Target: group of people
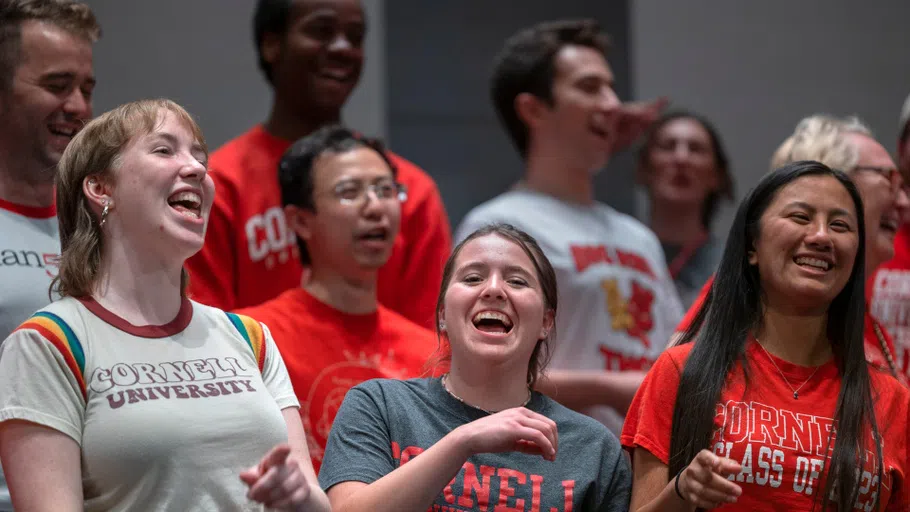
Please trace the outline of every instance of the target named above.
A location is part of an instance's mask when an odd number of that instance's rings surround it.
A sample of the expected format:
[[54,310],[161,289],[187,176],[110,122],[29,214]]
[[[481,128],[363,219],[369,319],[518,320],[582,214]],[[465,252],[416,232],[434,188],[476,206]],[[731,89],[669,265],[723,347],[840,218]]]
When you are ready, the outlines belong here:
[[[508,37],[493,66],[491,103],[522,160],[525,171],[512,189],[470,211],[452,236],[439,190],[425,171],[342,123],[340,111],[360,76],[367,19],[358,0],[258,0],[253,22],[259,65],[275,95],[268,119],[210,154],[200,127],[183,107],[167,99],[135,100],[92,119],[92,49],[101,31],[89,7],[75,0],[2,0],[0,12],[0,209],[0,460],[10,493],[0,492],[0,510],[260,510],[326,511],[589,510],[909,510],[910,416],[907,260],[910,223],[902,173],[860,120],[815,114],[802,120],[771,158],[770,171],[741,201],[725,241],[711,233],[720,203],[735,197],[729,159],[717,130],[698,113],[664,112],[665,102],[621,103],[614,92],[605,36],[592,20],[546,22]],[[647,224],[595,200],[592,179],[614,154],[641,141],[636,177],[650,195]],[[902,168],[910,172],[910,138],[904,129],[898,153]]]

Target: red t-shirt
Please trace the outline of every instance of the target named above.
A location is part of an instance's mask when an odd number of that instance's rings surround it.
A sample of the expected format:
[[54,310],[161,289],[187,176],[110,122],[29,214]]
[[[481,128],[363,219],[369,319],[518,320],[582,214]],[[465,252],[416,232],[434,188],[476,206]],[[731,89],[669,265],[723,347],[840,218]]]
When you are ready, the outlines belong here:
[[[867,361],[883,370],[890,371],[890,367],[882,347],[882,340],[892,356],[892,360],[898,368],[897,376],[903,383],[907,383],[907,375],[899,370],[895,349],[895,345],[887,329],[872,316],[867,308],[864,317],[864,346]],[[694,320],[706,297],[713,283],[713,275],[701,289],[700,293],[676,328],[677,333],[683,333]],[[882,336],[881,341],[876,330],[876,325]]]
[[315,469],[319,469],[332,423],[348,389],[361,382],[375,378],[409,379],[424,376],[428,360],[439,346],[435,334],[382,306],[374,313],[359,315],[344,313],[320,301],[300,288],[284,292],[278,297],[258,306],[237,311],[264,323],[269,329],[283,358],[296,394],[301,405],[300,413],[307,435],[309,448]]
[[[286,226],[277,174],[278,161],[292,142],[269,135],[260,124],[224,145],[210,156],[210,172],[216,185],[216,194],[202,251],[188,260],[187,267],[191,275],[189,293],[196,301],[226,310],[253,306],[278,296],[282,291],[300,287],[303,269],[298,257],[298,250],[295,234]],[[415,165],[390,152],[388,156],[398,169],[397,179],[407,187],[408,199],[402,205],[401,226],[391,257],[379,273],[379,299],[381,303],[419,324],[431,327],[444,264],[451,250],[451,234],[441,197],[433,180]]]
[[867,282],[867,299],[872,316],[882,324],[894,338],[895,358],[898,369],[904,376],[910,378],[910,224],[903,224],[895,237],[894,246],[894,258],[880,266]]
[[[730,478],[743,488],[737,503],[719,507],[729,510],[767,511],[781,510],[812,511],[813,501],[824,485],[819,479],[841,381],[836,364],[832,361],[816,369],[794,365],[768,354],[755,341],[749,341],[746,352],[749,369],[749,384],[745,387],[743,369],[738,363],[729,377],[716,409],[714,437],[709,447],[713,452],[742,464],[744,470]],[[881,485],[874,477],[877,472],[867,465],[862,476],[858,510],[870,510],[875,492],[879,493],[882,511],[908,511],[908,415],[910,411],[910,391],[888,374],[870,367],[877,425],[883,440],[884,467]],[[622,444],[628,451],[642,447],[667,465],[669,460],[672,418],[681,373],[693,343],[667,349],[658,359],[645,378],[630,407],[621,437]],[[797,400],[782,376],[781,371],[795,388],[804,382]]]

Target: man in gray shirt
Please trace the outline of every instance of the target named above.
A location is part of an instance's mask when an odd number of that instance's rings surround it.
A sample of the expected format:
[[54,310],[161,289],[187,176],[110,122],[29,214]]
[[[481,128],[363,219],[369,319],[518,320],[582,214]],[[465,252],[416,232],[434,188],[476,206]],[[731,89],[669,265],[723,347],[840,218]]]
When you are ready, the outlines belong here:
[[[54,181],[57,163],[70,140],[92,116],[91,97],[95,82],[92,61],[92,45],[100,36],[100,27],[87,4],[70,0],[5,0],[0,7],[0,115],[4,121],[0,125],[0,342],[33,313],[50,302],[49,285],[55,275],[60,249],[54,197]],[[0,511],[12,511],[12,506],[5,480],[0,471]]]

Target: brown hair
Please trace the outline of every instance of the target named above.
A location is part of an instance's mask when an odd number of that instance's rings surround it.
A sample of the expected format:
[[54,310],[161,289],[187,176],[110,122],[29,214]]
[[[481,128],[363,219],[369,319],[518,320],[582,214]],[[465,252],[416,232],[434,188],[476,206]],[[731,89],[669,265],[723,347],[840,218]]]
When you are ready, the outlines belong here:
[[598,23],[590,19],[543,22],[523,30],[509,38],[495,60],[491,84],[491,97],[496,111],[509,136],[522,157],[526,157],[529,141],[529,129],[519,116],[515,106],[515,98],[523,93],[529,93],[552,105],[554,100],[552,88],[556,75],[555,57],[565,46],[581,46],[591,48],[606,56],[609,45],[608,37],[602,32]]
[[70,0],[1,0],[0,5],[0,90],[6,90],[11,84],[16,70],[21,60],[21,26],[23,22],[30,21],[47,22],[91,43],[97,41],[101,35],[101,28],[90,8],[86,3]]
[[[200,128],[187,111],[173,101],[164,98],[127,103],[101,115],[87,124],[69,143],[60,160],[56,180],[56,197],[61,245],[59,273],[50,286],[62,296],[89,296],[99,276],[105,239],[98,215],[93,210],[83,191],[83,183],[90,175],[113,183],[115,178],[112,171],[119,166],[121,153],[135,138],[152,132],[161,120],[162,109],[171,112],[188,128],[207,154],[207,148]],[[184,296],[189,275],[184,268],[181,278],[181,292]]]
[[[537,242],[531,235],[508,224],[489,224],[470,234],[454,248],[444,267],[442,281],[436,307],[436,326],[437,336],[440,345],[438,351],[441,355],[432,362],[436,364],[448,362],[451,357],[451,349],[441,329],[441,316],[444,306],[444,299],[455,269],[455,262],[463,247],[472,240],[489,235],[499,236],[518,245],[528,256],[532,262],[543,293],[545,309],[553,312],[555,318],[558,299],[556,274],[550,262]],[[549,341],[553,336],[555,326],[550,331],[547,337],[539,340],[531,356],[528,368],[527,381],[532,389],[549,360]]]

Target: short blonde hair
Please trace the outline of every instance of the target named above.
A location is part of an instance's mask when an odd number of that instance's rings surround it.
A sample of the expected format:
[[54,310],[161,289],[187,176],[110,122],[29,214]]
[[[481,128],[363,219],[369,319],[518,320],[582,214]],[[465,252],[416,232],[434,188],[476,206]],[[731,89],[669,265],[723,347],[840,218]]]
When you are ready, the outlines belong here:
[[846,135],[853,133],[872,137],[872,131],[858,118],[853,116],[842,118],[821,114],[817,114],[803,119],[798,123],[793,134],[787,138],[775,152],[771,160],[771,171],[777,169],[788,163],[801,160],[815,160],[831,168],[849,172],[858,160],[858,149],[847,139]]
[[[93,210],[83,191],[83,181],[90,176],[114,183],[113,169],[119,166],[122,152],[135,138],[152,132],[161,121],[162,111],[170,111],[188,128],[207,154],[207,150],[201,129],[188,112],[173,101],[164,98],[131,102],[120,106],[89,122],[69,143],[60,160],[56,177],[56,197],[61,246],[61,256],[58,275],[50,286],[63,297],[69,296],[80,297],[91,295],[99,275],[105,239],[99,218]],[[184,268],[181,278],[181,293],[185,296],[188,274]]]

